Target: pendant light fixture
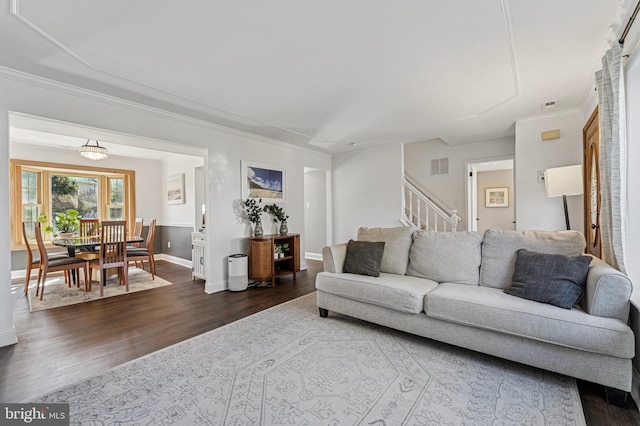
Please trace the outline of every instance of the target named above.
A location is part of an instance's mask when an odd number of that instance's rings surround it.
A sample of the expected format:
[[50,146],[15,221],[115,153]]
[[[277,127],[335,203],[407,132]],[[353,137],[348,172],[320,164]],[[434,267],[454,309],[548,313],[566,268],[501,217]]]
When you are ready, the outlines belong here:
[[96,139],[95,145],[90,144],[91,141],[88,139],[86,143],[79,148],[80,155],[86,158],[93,160],[99,160],[104,159],[108,157],[108,150],[104,147],[99,145],[99,143]]

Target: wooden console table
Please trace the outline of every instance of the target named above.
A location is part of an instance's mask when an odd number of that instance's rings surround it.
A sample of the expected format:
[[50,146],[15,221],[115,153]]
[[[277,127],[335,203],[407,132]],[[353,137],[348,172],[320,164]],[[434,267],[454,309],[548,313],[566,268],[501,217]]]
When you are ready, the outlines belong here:
[[[249,277],[253,280],[259,281],[261,286],[265,286],[267,281],[270,281],[272,286],[275,286],[275,280],[280,277],[292,274],[295,282],[295,274],[300,271],[300,243],[299,234],[284,234],[286,235],[273,234],[260,237],[251,237],[249,243]],[[275,258],[275,246],[285,244],[289,244],[289,250],[280,258]]]

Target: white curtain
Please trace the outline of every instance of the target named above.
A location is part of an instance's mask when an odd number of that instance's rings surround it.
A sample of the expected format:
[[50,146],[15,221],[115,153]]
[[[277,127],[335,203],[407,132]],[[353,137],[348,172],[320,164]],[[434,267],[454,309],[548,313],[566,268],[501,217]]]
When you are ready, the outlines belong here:
[[600,225],[603,259],[622,272],[626,274],[627,232],[628,227],[627,206],[627,160],[626,115],[624,77],[624,70],[622,64],[622,49],[616,42],[616,46],[609,50],[602,59],[603,69],[596,73],[596,78],[599,100],[600,150],[600,158],[599,163],[600,173],[601,206]]

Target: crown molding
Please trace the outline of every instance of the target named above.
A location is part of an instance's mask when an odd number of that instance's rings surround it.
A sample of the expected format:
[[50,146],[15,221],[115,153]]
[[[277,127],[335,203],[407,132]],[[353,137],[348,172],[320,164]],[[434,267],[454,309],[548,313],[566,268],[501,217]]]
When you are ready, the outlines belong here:
[[64,94],[122,108],[156,117],[180,122],[186,124],[193,125],[222,132],[233,135],[237,135],[274,145],[331,158],[331,154],[306,147],[303,147],[252,133],[180,114],[117,97],[93,90],[80,87],[6,67],[0,65],[0,77],[20,83],[58,92]]
[[516,120],[516,124],[521,123],[543,119],[556,117],[564,115],[572,114],[576,112],[583,113],[579,108],[572,108],[555,112],[542,114],[534,116],[522,118]]

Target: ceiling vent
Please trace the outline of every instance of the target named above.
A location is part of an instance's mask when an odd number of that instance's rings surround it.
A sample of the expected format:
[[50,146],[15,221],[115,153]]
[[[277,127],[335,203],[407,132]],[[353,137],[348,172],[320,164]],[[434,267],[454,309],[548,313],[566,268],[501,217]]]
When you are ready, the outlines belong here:
[[558,102],[557,100],[550,100],[552,101],[547,101],[543,103],[542,107],[547,110],[552,109],[556,107]]

